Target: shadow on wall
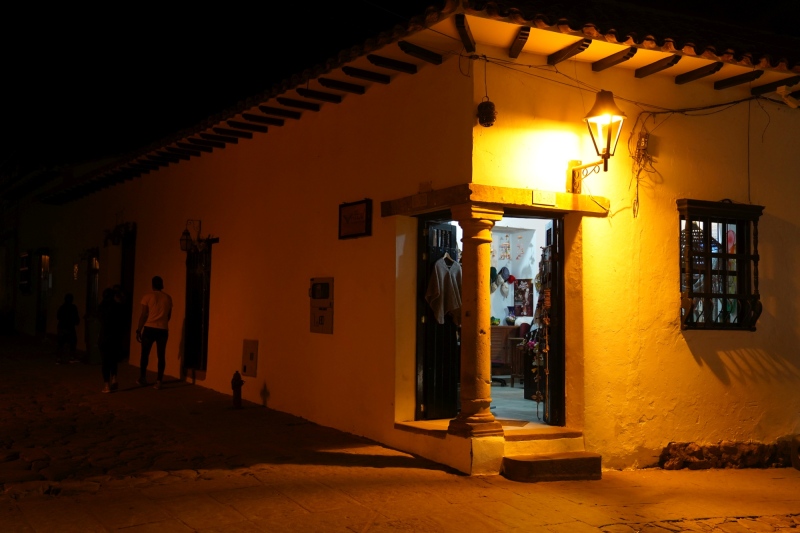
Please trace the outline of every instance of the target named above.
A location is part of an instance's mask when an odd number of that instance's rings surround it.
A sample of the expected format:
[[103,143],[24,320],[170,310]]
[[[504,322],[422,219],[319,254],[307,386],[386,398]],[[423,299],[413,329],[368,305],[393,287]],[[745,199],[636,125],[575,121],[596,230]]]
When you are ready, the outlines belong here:
[[756,326],[758,331],[682,331],[683,335],[690,350],[699,365],[708,367],[722,383],[729,384],[734,380],[740,383],[757,381],[762,382],[784,383],[800,379],[800,355],[796,347],[800,344],[800,330],[796,327],[800,298],[792,298],[791,295],[800,295],[800,285],[794,274],[798,269],[797,244],[800,240],[800,230],[798,226],[765,213],[759,225],[760,240],[759,245],[759,292],[765,308]]

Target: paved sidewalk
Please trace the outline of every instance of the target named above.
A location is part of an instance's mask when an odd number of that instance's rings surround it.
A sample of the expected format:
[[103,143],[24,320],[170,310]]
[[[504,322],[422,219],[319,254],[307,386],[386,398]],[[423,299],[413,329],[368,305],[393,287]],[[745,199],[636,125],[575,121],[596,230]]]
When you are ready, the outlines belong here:
[[681,471],[606,471],[600,481],[524,484],[497,477],[467,477],[435,463],[247,402],[241,410],[233,410],[230,396],[182,382],[167,382],[161,391],[133,386],[138,370],[125,364],[120,370],[120,392],[103,395],[99,366],[83,364],[54,365],[51,344],[0,336],[0,532],[82,532],[105,531],[146,532],[449,532],[537,531],[570,533],[593,532],[612,533],[690,531],[729,533],[800,530],[800,472],[794,469]]

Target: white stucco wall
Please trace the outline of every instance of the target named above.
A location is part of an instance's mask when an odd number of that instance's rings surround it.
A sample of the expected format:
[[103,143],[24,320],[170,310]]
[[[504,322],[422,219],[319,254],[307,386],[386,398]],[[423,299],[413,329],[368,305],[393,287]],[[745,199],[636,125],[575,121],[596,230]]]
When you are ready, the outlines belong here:
[[[497,123],[489,129],[476,124],[475,110],[485,94],[482,64],[465,77],[463,65],[449,56],[442,66],[423,65],[417,75],[396,75],[389,86],[372,85],[364,96],[352,96],[269,132],[60,207],[28,206],[22,213],[20,249],[48,246],[52,252],[49,332],[55,332],[54,312],[68,291],[84,309],[85,276],[72,281],[72,266],[87,247],[101,246],[105,230],[124,220],[138,223],[134,298],[138,302],[154,274],[161,275],[176,304],[167,356],[167,375],[179,376],[185,268],[178,241],[187,219],[203,219],[203,232],[220,238],[213,252],[208,371],[196,377],[199,384],[227,393],[233,371],[240,368],[243,339],[259,340],[258,377],[245,379],[243,398],[389,444],[401,443],[392,422],[413,419],[415,382],[414,343],[416,221],[406,217],[380,218],[380,202],[413,194],[427,181],[435,190],[466,182],[565,191],[568,160],[596,160],[582,117],[595,101],[593,93],[570,88],[563,76],[531,69],[523,73],[488,65],[488,95],[498,108]],[[800,215],[792,204],[800,184],[792,174],[800,165],[796,142],[800,135],[800,111],[767,103],[749,103],[703,117],[676,116],[647,125],[653,132],[649,149],[657,172],[641,181],[639,218],[632,215],[631,161],[625,143],[638,111],[635,101],[677,109],[740,99],[749,93],[746,86],[716,92],[707,80],[679,86],[667,75],[635,80],[632,72],[616,69],[594,74],[588,65],[565,62],[558,69],[596,89],[612,90],[630,119],[608,173],[593,174],[584,181],[584,192],[611,199],[608,217],[566,216],[567,425],[584,430],[587,449],[602,453],[605,467],[649,466],[669,441],[774,440],[781,435],[800,432],[800,362],[797,317],[800,295],[796,274]],[[678,324],[678,218],[675,201],[680,198],[750,202],[766,206],[759,228],[761,289],[764,311],[756,332],[682,332]],[[329,276],[335,279],[334,335],[309,333],[308,279]],[[338,204],[373,198],[373,236],[350,240],[337,240]],[[18,327],[32,334],[31,299],[18,300]],[[507,51],[485,47],[477,52],[501,58]],[[545,58],[522,55],[519,62],[542,65]],[[138,344],[132,345],[132,362],[137,363]]]
[[[792,202],[800,186],[792,173],[800,162],[800,153],[792,146],[800,136],[800,111],[767,102],[744,103],[703,116],[670,115],[647,123],[656,173],[645,175],[639,184],[640,210],[636,219],[632,210],[635,188],[626,142],[640,109],[632,101],[676,109],[733,101],[749,96],[748,85],[716,92],[710,80],[678,86],[669,75],[634,80],[632,72],[616,69],[594,74],[588,64],[563,63],[558,70],[595,88],[611,90],[629,119],[608,172],[590,175],[584,182],[584,193],[610,198],[612,208],[606,218],[566,216],[567,425],[584,429],[587,448],[601,452],[607,468],[654,465],[662,448],[671,441],[714,443],[724,439],[772,442],[779,436],[800,431],[800,397],[796,393],[800,377],[797,316],[800,293],[796,274],[800,216]],[[582,119],[595,97],[564,85],[568,80],[556,74],[517,72],[490,64],[488,68],[489,95],[498,109],[497,122],[491,129],[474,125],[474,182],[565,191],[567,160],[590,162],[597,159]],[[756,332],[681,331],[679,323],[678,244],[678,215],[675,201],[680,198],[751,203],[766,206],[759,226],[760,286],[764,310]],[[474,106],[484,97],[483,66],[476,68]],[[543,58],[522,55],[519,63],[543,64]],[[477,52],[502,58],[502,51],[488,48]]]
[[[67,289],[75,293],[81,310],[85,307],[85,273],[77,283],[70,280],[72,266],[85,248],[102,245],[103,232],[121,221],[137,222],[134,328],[139,302],[154,275],[161,275],[175,303],[167,352],[167,376],[179,377],[185,290],[185,254],[179,250],[179,238],[187,219],[202,219],[202,232],[217,237],[212,263],[208,370],[197,375],[198,384],[228,393],[233,372],[240,369],[243,339],[259,340],[258,377],[244,377],[243,398],[339,429],[385,441],[395,421],[395,392],[396,350],[413,362],[413,316],[399,318],[412,332],[402,330],[395,313],[397,292],[407,292],[414,303],[416,256],[416,224],[409,219],[381,218],[380,201],[416,193],[422,181],[437,189],[469,181],[471,173],[471,80],[454,74],[458,67],[447,60],[442,66],[422,65],[416,75],[395,75],[389,85],[373,84],[363,96],[346,95],[342,104],[323,104],[321,113],[305,112],[302,118],[245,141],[166,168],[61,207],[32,206],[23,215],[21,247],[51,246],[56,277],[49,331],[55,332],[54,312]],[[329,276],[335,279],[334,334],[329,335],[309,333],[309,279]],[[338,204],[365,198],[373,199],[372,237],[338,240]],[[398,223],[403,224],[413,269],[399,273],[394,251]],[[415,386],[414,371],[402,373],[407,386]],[[133,344],[131,363],[138,364],[139,344]],[[409,405],[413,416],[413,387]],[[149,368],[155,370],[155,353]]]

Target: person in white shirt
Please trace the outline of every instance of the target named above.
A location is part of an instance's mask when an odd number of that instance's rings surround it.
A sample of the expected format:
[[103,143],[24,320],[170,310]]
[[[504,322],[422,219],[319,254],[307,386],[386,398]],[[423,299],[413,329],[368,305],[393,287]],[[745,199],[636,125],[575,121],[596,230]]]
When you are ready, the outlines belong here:
[[142,344],[140,364],[140,377],[136,384],[143,386],[147,386],[146,372],[149,361],[149,355],[153,344],[156,344],[158,361],[157,368],[157,380],[154,386],[155,390],[161,388],[166,362],[165,354],[168,337],[168,324],[171,317],[172,307],[172,298],[163,291],[163,279],[159,276],[153,276],[152,281],[152,292],[145,294],[141,301],[141,312],[136,333],[136,340]]

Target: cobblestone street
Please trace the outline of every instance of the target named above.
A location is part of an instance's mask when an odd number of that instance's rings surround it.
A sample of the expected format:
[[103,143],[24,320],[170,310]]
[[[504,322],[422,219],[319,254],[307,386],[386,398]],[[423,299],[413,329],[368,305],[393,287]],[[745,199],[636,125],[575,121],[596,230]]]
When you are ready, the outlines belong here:
[[381,445],[247,402],[242,409],[233,409],[230,396],[176,380],[166,381],[162,390],[134,386],[138,370],[125,364],[120,368],[120,391],[103,395],[99,366],[82,363],[55,365],[52,344],[13,337],[0,337],[0,532],[176,531],[255,532],[504,531],[601,532],[609,533],[691,531],[735,533],[800,530],[800,472],[792,468],[688,471],[605,471],[601,481],[524,484],[497,477],[467,477],[442,466]]

